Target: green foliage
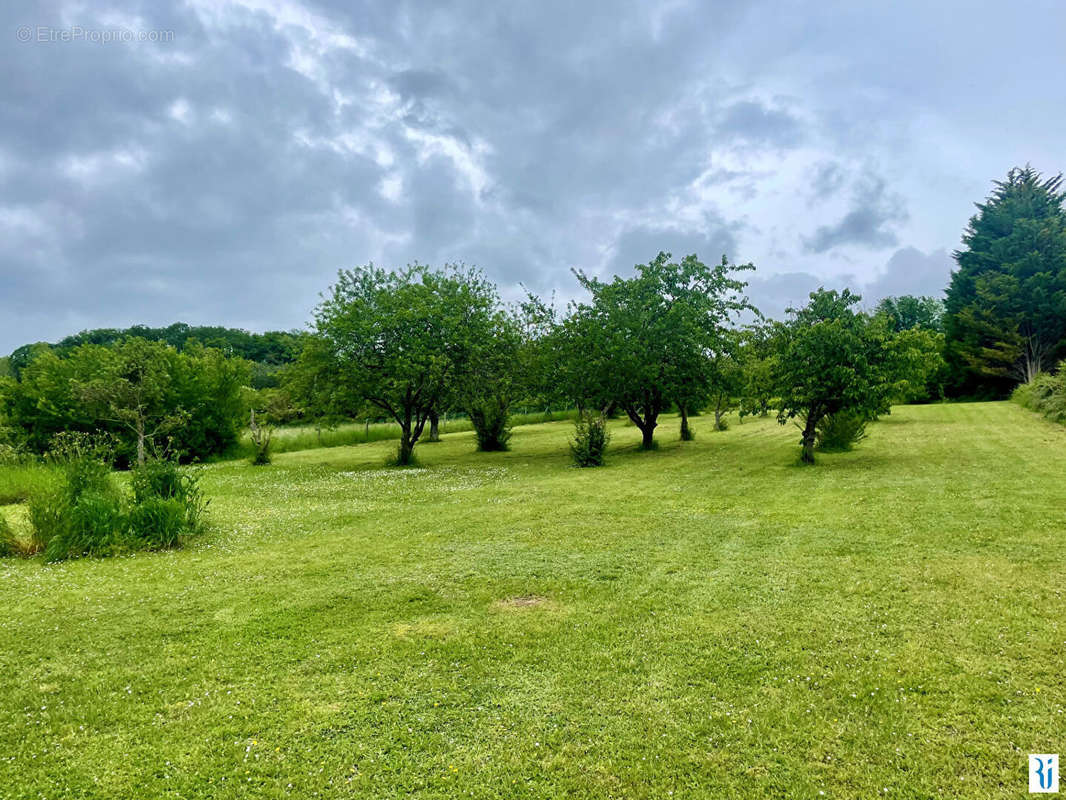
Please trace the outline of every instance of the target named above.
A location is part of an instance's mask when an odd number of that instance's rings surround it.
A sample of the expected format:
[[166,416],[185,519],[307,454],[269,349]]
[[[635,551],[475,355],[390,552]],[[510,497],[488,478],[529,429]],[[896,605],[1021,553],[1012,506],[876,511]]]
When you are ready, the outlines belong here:
[[745,326],[739,333],[740,345],[737,357],[741,374],[738,395],[738,416],[742,422],[747,415],[766,416],[774,402],[776,365],[778,346],[777,338],[783,330],[780,323],[769,322]]
[[21,379],[0,396],[8,423],[21,431],[30,449],[43,453],[58,432],[110,432],[117,441],[116,455],[119,462],[143,462],[151,452],[167,446],[189,458],[200,458],[223,451],[237,440],[245,412],[240,387],[247,382],[248,367],[245,361],[226,358],[222,351],[191,345],[181,354],[169,345],[133,338],[110,345],[83,344],[64,351],[41,350],[21,368]]
[[[174,460],[162,459],[152,459],[132,471],[130,483],[134,511],[142,505],[154,500],[175,501],[182,510],[184,524],[181,531],[182,535],[199,533],[203,529],[205,515],[208,504],[200,487],[200,473],[181,468]],[[147,537],[150,541],[155,542],[165,537],[159,535]]]
[[59,519],[59,523],[45,539],[44,558],[50,562],[83,556],[108,556],[124,552],[129,544],[125,535],[126,521],[120,496],[108,487],[103,490],[83,490],[75,497],[71,494],[63,499],[67,504]]
[[891,377],[895,384],[895,390],[890,399],[894,402],[922,402],[943,397],[948,368],[944,356],[944,334],[927,328],[915,327],[888,334],[886,341],[888,351]]
[[1019,385],[1013,392],[1012,399],[1024,407],[1042,414],[1053,421],[1066,424],[1066,361],[1059,364],[1056,374],[1040,373],[1031,383]]
[[522,372],[523,344],[522,324],[519,318],[502,312],[494,313],[489,331],[483,340],[475,341],[467,369],[463,371],[457,392],[462,406],[475,430],[479,451],[503,451],[508,449],[507,443],[510,438],[509,409],[514,397],[529,393],[527,383]]
[[1029,382],[1044,368],[1066,355],[1066,214],[1061,174],[1045,180],[1033,167],[1011,169],[1005,181],[995,181],[995,188],[970,221],[963,237],[963,248],[954,254],[959,267],[947,290],[945,326],[948,359],[952,369],[954,393],[1004,396],[1017,381]]
[[560,377],[572,400],[583,407],[606,409],[612,402],[618,404],[642,433],[642,447],[651,448],[658,417],[671,401],[688,408],[697,406],[708,394],[713,373],[708,364],[709,354],[722,352],[727,349],[726,326],[733,316],[752,307],[741,294],[746,284],[734,276],[741,271],[753,269],[752,265],[732,266],[724,256],[721,263],[709,268],[693,254],[673,263],[669,253],[660,253],[651,263],[636,266],[636,275],[628,280],[617,276],[608,284],[576,271],[579,282],[591,295],[591,301],[574,305],[559,329],[557,350],[560,363]]
[[417,264],[395,273],[369,266],[341,272],[315,313],[315,339],[305,347],[297,383],[309,388],[322,412],[353,417],[370,404],[396,421],[402,431],[396,464],[411,464],[413,450],[431,414],[442,411],[469,374],[482,344],[493,338],[499,305],[495,289],[478,271],[451,266],[439,271]]
[[575,464],[580,467],[595,467],[604,465],[606,449],[610,441],[610,433],[607,427],[607,420],[603,414],[590,413],[586,412],[576,418],[574,424],[574,435],[570,442],[570,451]]
[[509,410],[507,402],[498,395],[488,398],[471,402],[468,408],[468,414],[474,429],[477,442],[477,449],[484,452],[505,451],[509,449],[508,442],[512,436],[509,421]]
[[60,472],[61,480],[32,496],[29,503],[29,513],[34,532],[34,540],[44,552],[46,560],[54,561],[86,555],[112,555],[125,549],[125,528],[121,494],[114,482],[108,466],[102,461],[82,456],[64,463]]
[[152,550],[176,547],[189,529],[187,507],[178,498],[148,497],[131,507],[127,519],[129,536],[142,548]]
[[266,466],[272,462],[271,445],[274,430],[274,426],[268,420],[261,423],[258,419],[254,408],[250,413],[249,437],[254,449],[250,460],[251,466]]
[[778,397],[778,419],[782,424],[797,416],[804,420],[801,442],[803,463],[813,463],[817,427],[825,417],[845,410],[869,417],[887,409],[889,400],[899,390],[898,359],[889,345],[890,337],[884,324],[852,309],[862,299],[846,289],[841,293],[820,289],[811,293],[809,304],[801,309],[789,309],[791,318],[779,331],[775,375],[776,393]]
[[200,345],[220,350],[229,357],[247,359],[267,369],[290,363],[296,359],[307,333],[299,331],[270,331],[262,334],[218,326],[190,326],[181,322],[160,328],[138,325],[123,329],[92,329],[69,336],[52,345],[44,343],[25,346],[16,350],[13,359],[19,368],[33,359],[22,356],[23,351],[34,348],[52,349],[61,356],[85,344],[109,346],[130,338],[137,338],[166,344],[180,352]]
[[38,488],[30,498],[28,511],[33,533],[32,548],[43,550],[46,560],[55,561],[84,556],[107,556],[138,550],[174,547],[185,537],[201,531],[207,503],[199,486],[199,477],[182,471],[174,461],[150,460],[132,471],[129,494],[119,490],[106,463],[90,457],[80,456],[63,464],[54,480]]
[[851,450],[854,446],[866,436],[867,417],[861,413],[853,410],[843,410],[823,417],[816,427],[817,449],[827,452],[843,452]]
[[919,329],[937,332],[943,331],[944,302],[933,297],[923,296],[903,295],[883,298],[875,308],[875,314],[885,316],[892,331],[897,333],[906,330]]
[[31,462],[8,464],[0,463],[0,506],[23,503],[29,500],[33,493],[52,480],[52,468],[47,465]]

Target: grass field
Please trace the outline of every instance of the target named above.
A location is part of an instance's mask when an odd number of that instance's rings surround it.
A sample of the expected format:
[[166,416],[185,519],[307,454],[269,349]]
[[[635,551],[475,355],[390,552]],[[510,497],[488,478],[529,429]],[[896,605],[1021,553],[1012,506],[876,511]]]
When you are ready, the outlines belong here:
[[681,444],[672,418],[660,429],[661,449],[637,453],[637,430],[617,424],[607,468],[580,471],[567,466],[567,422],[519,428],[508,454],[475,454],[469,433],[417,448],[423,469],[382,470],[391,442],[284,454],[268,469],[227,462],[204,468],[214,530],[184,551],[54,565],[14,560],[0,561],[0,796],[13,798],[460,797],[732,798],[1022,797],[1026,790],[1026,753],[1066,752],[1066,431],[1011,403],[899,407],[852,453],[822,456],[816,468],[796,467],[798,432],[761,419],[712,434],[707,419],[694,419],[697,441]]
[[[399,439],[401,434],[400,426],[394,422],[376,422],[371,424],[353,423],[343,423],[331,428],[319,429],[312,425],[298,425],[280,426],[274,430],[271,442],[271,453],[281,453],[299,451],[324,447],[336,447]],[[541,423],[547,418],[557,420],[573,419],[576,414],[574,410],[562,410],[547,414],[543,412],[515,413],[510,415],[510,423],[516,427]],[[467,416],[441,418],[439,429],[441,434],[468,432],[474,430]],[[234,459],[249,457],[256,451],[246,430],[241,438],[227,455]],[[428,439],[429,431],[427,425],[423,440]]]

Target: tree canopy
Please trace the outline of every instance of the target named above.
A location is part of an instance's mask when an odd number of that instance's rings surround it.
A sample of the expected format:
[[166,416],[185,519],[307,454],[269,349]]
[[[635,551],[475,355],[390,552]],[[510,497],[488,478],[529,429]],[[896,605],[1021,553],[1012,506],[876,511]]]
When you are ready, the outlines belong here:
[[112,433],[119,444],[117,456],[125,461],[142,463],[148,449],[168,446],[184,458],[202,458],[222,451],[236,442],[245,414],[240,388],[249,381],[247,361],[228,358],[219,350],[197,346],[180,353],[168,344],[132,337],[109,345],[83,344],[62,353],[44,348],[22,369],[20,381],[8,380],[0,399],[4,415],[30,449],[44,453],[57,433],[71,431]]
[[564,379],[577,403],[603,409],[615,402],[641,431],[643,448],[652,448],[659,416],[671,402],[683,407],[709,395],[710,359],[729,345],[725,330],[740,311],[752,308],[742,293],[746,285],[736,274],[754,268],[750,265],[734,266],[724,256],[719,264],[709,268],[693,253],[674,263],[669,253],[661,252],[650,263],[635,266],[636,275],[605,282],[575,271],[578,281],[592,296],[587,302],[573,304],[561,328],[560,352]]
[[1032,167],[1011,169],[1005,181],[996,181],[989,199],[979,205],[963,236],[963,248],[954,253],[958,265],[947,291],[945,328],[948,360],[954,375],[956,393],[1004,395],[1016,381],[1030,382],[1038,373],[1066,355],[1066,215],[1061,174],[1045,179]]
[[890,366],[893,357],[888,345],[887,329],[885,325],[854,309],[862,298],[846,289],[842,291],[820,289],[811,293],[809,303],[801,309],[788,309],[792,318],[781,327],[778,342],[779,353],[775,363],[775,387],[778,398],[778,419],[783,424],[797,416],[802,424],[802,461],[813,464],[816,428],[827,416],[846,411],[872,416],[886,410],[887,402],[897,387]]
[[442,408],[454,386],[460,385],[472,368],[480,346],[491,338],[499,302],[495,288],[479,271],[452,265],[438,271],[417,263],[395,273],[371,266],[342,271],[315,313],[316,344],[312,347],[312,379],[319,381],[319,390],[335,404],[372,404],[400,424],[401,437],[397,460],[400,465],[412,463],[413,450],[430,416]]

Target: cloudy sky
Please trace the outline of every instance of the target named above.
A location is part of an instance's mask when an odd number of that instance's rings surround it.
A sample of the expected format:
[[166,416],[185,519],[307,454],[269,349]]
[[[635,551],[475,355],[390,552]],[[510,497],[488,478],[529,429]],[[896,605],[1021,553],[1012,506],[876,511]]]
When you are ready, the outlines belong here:
[[1029,162],[1047,173],[1066,168],[1065,2],[986,1],[654,2],[343,2],[339,0],[197,0],[171,4],[146,2],[6,4],[0,16],[0,353],[90,327],[181,321],[262,329],[301,327],[339,267],[460,261],[481,266],[511,299],[525,287],[566,298],[576,294],[571,267],[606,275],[648,260],[660,249],[757,264],[750,295],[772,315],[820,284],[855,286],[871,301],[888,294],[940,292],[973,203],[1012,166]]

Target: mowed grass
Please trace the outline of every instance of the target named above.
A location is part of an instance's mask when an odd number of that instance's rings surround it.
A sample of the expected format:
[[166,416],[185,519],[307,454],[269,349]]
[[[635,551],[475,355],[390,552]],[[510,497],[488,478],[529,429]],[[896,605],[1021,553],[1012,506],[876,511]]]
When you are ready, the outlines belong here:
[[1066,752],[1066,431],[1011,403],[899,407],[852,453],[822,456],[816,468],[796,467],[798,431],[765,418],[712,434],[708,419],[694,419],[697,441],[678,443],[675,419],[663,421],[658,452],[638,453],[636,429],[616,424],[607,468],[577,471],[567,465],[567,422],[519,428],[509,454],[476,454],[468,433],[417,449],[423,469],[383,470],[390,442],[282,455],[271,468],[221,463],[204,469],[215,529],[186,551],[52,565],[14,560],[0,562],[0,795],[7,797],[419,797],[428,798],[655,797],[1020,797],[1026,792],[1026,753]]

